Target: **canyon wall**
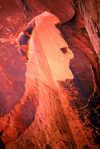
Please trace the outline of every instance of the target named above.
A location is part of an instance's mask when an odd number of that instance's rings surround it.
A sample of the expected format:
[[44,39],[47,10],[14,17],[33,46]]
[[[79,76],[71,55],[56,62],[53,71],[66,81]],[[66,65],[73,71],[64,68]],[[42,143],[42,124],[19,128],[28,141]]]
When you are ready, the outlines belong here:
[[78,4],[79,4],[80,11],[82,15],[85,27],[87,31],[91,42],[95,51],[98,56],[98,57],[100,61],[100,1],[98,0],[91,0],[93,1],[87,0],[78,0]]
[[[91,32],[90,24],[87,20],[89,19],[86,12],[85,7],[89,8],[89,3],[84,1],[84,6],[82,1],[78,1],[79,6],[81,11],[84,7],[85,15],[83,17],[83,21],[77,6],[77,1],[63,0],[9,0],[2,1],[0,3],[0,77],[0,148],[13,149],[56,149],[54,148],[61,149],[79,149],[83,148],[98,149],[100,148],[100,99],[96,89],[99,89],[98,68],[97,64],[98,61],[97,56],[91,44],[88,35],[93,38]],[[84,23],[88,34],[84,30]],[[93,28],[93,23],[92,27],[95,33],[97,28]],[[96,37],[96,43],[98,40]],[[98,55],[98,50],[96,50],[96,51]],[[95,7],[94,11],[96,11]],[[91,14],[89,9],[89,13]]]

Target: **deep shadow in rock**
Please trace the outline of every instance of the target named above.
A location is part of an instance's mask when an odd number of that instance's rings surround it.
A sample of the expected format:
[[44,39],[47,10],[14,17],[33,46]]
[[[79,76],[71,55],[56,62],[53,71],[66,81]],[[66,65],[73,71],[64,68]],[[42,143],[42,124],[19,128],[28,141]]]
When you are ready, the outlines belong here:
[[[0,149],[5,149],[5,147],[1,139],[0,140]],[[0,137],[2,135],[3,131],[1,131],[0,133]]]
[[93,107],[91,108],[95,108],[99,106],[100,104],[100,98],[96,92],[93,94],[92,95],[90,98],[90,101],[88,102],[88,106]]
[[[22,30],[18,33],[17,37],[18,35],[17,39],[18,37],[18,43],[20,47],[20,49],[22,53],[23,56],[26,56],[26,52],[28,44],[28,41],[31,35],[33,28],[34,30],[35,24],[34,19],[29,22],[31,23],[29,23],[24,27],[22,27]],[[22,46],[22,45],[26,45],[26,50],[23,51]]]

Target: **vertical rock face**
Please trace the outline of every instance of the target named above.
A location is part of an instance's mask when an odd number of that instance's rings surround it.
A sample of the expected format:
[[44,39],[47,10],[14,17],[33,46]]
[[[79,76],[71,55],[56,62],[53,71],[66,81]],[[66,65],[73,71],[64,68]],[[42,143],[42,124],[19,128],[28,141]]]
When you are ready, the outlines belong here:
[[98,0],[91,0],[93,1],[87,0],[78,0],[79,5],[81,13],[83,18],[84,24],[88,33],[90,40],[94,48],[94,49],[97,54],[100,60],[100,1]]
[[0,148],[13,149],[39,149],[54,149],[91,148],[100,148],[100,102],[98,94],[94,90],[93,71],[97,69],[97,64],[95,60],[93,47],[88,39],[87,34],[79,32],[83,24],[80,14],[75,14],[74,8],[69,0],[8,0],[4,1],[0,1],[0,22]]
[[31,16],[33,18],[34,13],[36,15],[37,15],[45,11],[51,12],[52,13],[59,18],[61,22],[65,23],[66,22],[72,18],[74,16],[75,12],[74,8],[71,3],[70,0],[59,0],[59,2],[58,2],[55,0],[40,0],[42,1],[38,0],[33,1],[29,0],[19,0],[20,3],[24,12],[25,12],[26,16]]

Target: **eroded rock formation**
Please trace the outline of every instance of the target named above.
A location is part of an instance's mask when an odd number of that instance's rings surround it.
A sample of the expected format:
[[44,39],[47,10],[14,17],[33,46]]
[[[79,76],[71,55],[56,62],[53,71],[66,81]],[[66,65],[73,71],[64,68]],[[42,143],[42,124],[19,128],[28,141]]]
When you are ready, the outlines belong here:
[[84,24],[88,33],[90,40],[100,60],[100,1],[93,0],[93,1],[86,0],[82,1],[83,0],[78,0],[79,5],[80,9],[84,22]]
[[78,9],[76,12],[76,3],[68,0],[57,1],[46,0],[48,1],[40,0],[33,1],[27,0],[20,1],[14,0],[13,2],[9,0],[4,3],[2,0],[0,3],[1,20],[0,25],[0,88],[0,147],[9,149],[32,148],[40,149],[45,148],[60,148],[58,149],[67,148],[99,148],[100,146],[99,142],[100,136],[100,107],[98,73],[98,67],[94,50],[90,42],[87,34],[84,30],[84,24]]

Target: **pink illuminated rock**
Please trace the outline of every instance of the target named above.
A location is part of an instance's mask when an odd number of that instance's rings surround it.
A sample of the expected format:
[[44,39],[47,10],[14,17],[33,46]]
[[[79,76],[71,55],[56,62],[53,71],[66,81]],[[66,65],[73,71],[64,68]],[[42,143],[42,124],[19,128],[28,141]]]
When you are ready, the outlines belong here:
[[[81,125],[69,105],[67,98],[71,98],[68,93],[64,93],[60,87],[62,87],[57,82],[67,82],[66,79],[71,81],[74,77],[69,67],[70,60],[74,58],[72,53],[64,39],[62,37],[60,31],[56,27],[57,23],[59,25],[60,22],[58,18],[52,14],[44,11],[44,13],[36,17],[25,26],[19,33],[17,37],[17,41],[19,44],[21,50],[26,47],[22,45],[29,43],[28,44],[27,49],[27,58],[28,60],[26,66],[26,71],[25,75],[26,79],[25,86],[25,91],[23,96],[20,101],[15,104],[12,109],[8,115],[10,119],[6,129],[3,132],[1,138],[4,143],[7,143],[6,148],[26,147],[31,146],[29,147],[35,146],[41,148],[41,144],[44,147],[53,147],[66,148],[66,143],[70,149],[73,145],[76,149],[76,146],[80,146],[82,147],[89,143],[86,137],[84,132],[81,127]],[[15,135],[12,134],[16,131]],[[10,127],[10,131],[6,131],[9,129]],[[21,139],[23,143],[21,145]],[[25,48],[23,51],[25,52]],[[75,128],[78,127],[78,129]],[[9,132],[12,131],[12,133]]]
[[93,99],[93,94],[95,86],[93,70],[96,73],[97,64],[94,56],[90,54],[94,51],[87,35],[83,35],[80,33],[80,29],[83,25],[83,21],[78,10],[75,15],[75,10],[71,3],[70,0],[34,0],[36,1],[28,0],[13,0],[5,1],[0,1],[0,13],[2,14],[0,17],[1,20],[0,25],[0,117],[0,148],[4,144],[6,149],[28,149],[34,148],[45,149],[50,148],[54,149],[73,148],[97,148],[98,146],[94,139],[96,136],[98,140],[99,128],[99,115],[98,111],[99,107],[96,109],[91,108],[91,104],[96,107],[99,105],[99,96],[95,93]]
[[[73,76],[69,67],[70,58],[71,60],[73,57],[73,55],[67,44],[61,36],[60,32],[56,27],[57,24],[60,23],[59,19],[52,14],[47,12],[43,13],[43,14],[36,17],[19,33],[18,37],[18,41],[21,49],[25,52],[25,45],[23,45],[23,42],[27,43],[28,40],[27,55],[28,59],[29,59],[26,66],[26,74],[25,72],[26,79],[25,88],[25,92],[22,98],[21,97],[16,100],[11,99],[11,103],[6,107],[5,104],[7,104],[7,100],[8,100],[9,103],[9,99],[4,98],[2,93],[2,97],[3,101],[1,103],[1,108],[4,107],[4,111],[8,108],[6,114],[8,112],[10,111],[11,118],[10,119],[10,123],[9,125],[12,125],[12,121],[14,127],[18,133],[23,133],[28,126],[34,121],[36,109],[36,106],[38,106],[38,84],[37,86],[39,80],[40,81],[56,91],[57,91],[56,81],[60,80],[64,80],[68,78],[72,79],[74,77]],[[4,131],[2,136],[2,140],[6,143],[4,140],[7,140],[7,136],[5,139],[6,133],[6,131]],[[11,81],[9,81],[9,85],[13,85]],[[1,67],[1,71],[3,71],[4,67]],[[11,111],[10,110],[10,109],[13,104],[13,107]],[[20,98],[21,99],[20,101],[21,102],[17,102]],[[1,117],[3,114],[3,110],[1,109],[2,114]],[[20,95],[18,93],[17,97]],[[22,86],[19,83],[20,87]],[[14,64],[14,60],[13,58],[13,62]],[[12,128],[11,126],[9,127]]]
[[[73,79],[73,76],[70,69],[69,70],[69,65],[70,59],[74,58],[73,57],[73,54],[70,49],[69,49],[67,44],[63,38],[62,39],[60,31],[56,28],[56,26],[59,22],[60,23],[59,19],[50,13],[46,12],[41,15],[35,18],[34,21],[35,27],[32,32],[32,33],[28,42],[28,49],[27,56],[29,60],[28,61],[27,70],[26,75],[30,76],[31,80],[34,76],[35,75],[37,75],[35,72],[34,74],[34,69],[32,71],[32,67],[34,68],[34,62],[36,58],[36,63],[38,71],[38,75],[38,76],[42,82],[46,83],[49,82],[50,84],[49,83],[50,87],[52,85],[53,87],[52,80],[58,80]],[[30,74],[30,68],[32,72]],[[66,51],[63,51],[64,50]]]

